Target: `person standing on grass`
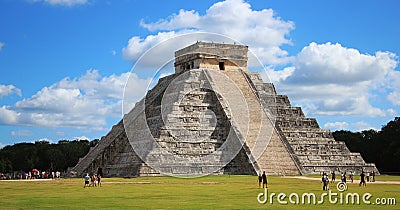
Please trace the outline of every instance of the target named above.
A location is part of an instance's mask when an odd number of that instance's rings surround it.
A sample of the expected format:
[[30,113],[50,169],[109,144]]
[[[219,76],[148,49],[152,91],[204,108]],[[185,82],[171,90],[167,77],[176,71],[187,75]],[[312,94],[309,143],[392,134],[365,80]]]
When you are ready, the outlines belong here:
[[97,175],[98,187],[101,187],[101,175],[99,174]]
[[90,186],[94,187],[95,185],[95,178],[93,173],[90,177],[90,179],[91,183]]
[[91,186],[89,185],[89,181],[90,177],[88,173],[87,173],[85,177],[85,181],[84,188],[87,187]]
[[341,181],[342,183],[346,183],[347,182],[346,177],[346,172],[344,171],[341,176]]
[[263,189],[265,184],[265,188],[268,188],[267,183],[268,185],[267,178],[265,171],[263,171],[262,177],[263,187]]
[[334,183],[335,182],[335,178],[336,176],[335,171],[332,171],[331,175],[332,175],[331,179],[331,183]]
[[359,186],[363,185],[365,188],[366,184],[365,179],[365,175],[363,171],[362,171],[360,175],[360,179],[361,179]]
[[322,178],[323,186],[323,190],[329,190],[329,181],[328,174],[324,172],[323,173]]
[[259,186],[258,184],[259,188],[261,188],[262,182],[262,178],[261,171],[258,175],[258,180]]
[[375,173],[373,170],[371,173],[371,182],[375,182]]
[[352,176],[354,176],[352,171],[351,170],[349,177],[351,181],[352,184],[354,180],[354,177]]

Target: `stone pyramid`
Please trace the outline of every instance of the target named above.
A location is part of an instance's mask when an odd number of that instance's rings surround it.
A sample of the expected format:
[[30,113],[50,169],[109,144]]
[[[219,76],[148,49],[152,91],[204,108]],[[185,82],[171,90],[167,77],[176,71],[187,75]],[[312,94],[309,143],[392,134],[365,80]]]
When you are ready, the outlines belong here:
[[344,143],[335,141],[330,131],[321,129],[315,119],[305,117],[301,108],[292,106],[287,96],[277,94],[273,83],[264,83],[258,73],[248,71],[247,62],[248,47],[244,45],[198,42],[175,52],[175,73],[159,79],[157,85],[149,91],[121,121],[87,153],[70,172],[81,177],[84,173],[101,171],[105,177],[115,176],[126,177],[161,175],[198,176],[209,174],[256,174],[264,170],[269,174],[286,175],[313,174],[334,171],[350,171],[358,173],[362,170],[378,172],[374,164],[366,163],[359,153],[350,152]]

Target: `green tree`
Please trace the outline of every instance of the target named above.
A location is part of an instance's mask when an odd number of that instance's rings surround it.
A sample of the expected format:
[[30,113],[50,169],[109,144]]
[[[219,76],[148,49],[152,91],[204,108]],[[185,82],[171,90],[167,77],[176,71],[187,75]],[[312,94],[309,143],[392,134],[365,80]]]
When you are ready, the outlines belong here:
[[381,173],[400,173],[400,164],[398,164],[398,160],[400,160],[400,118],[396,117],[393,121],[388,122],[385,126],[382,127],[381,131],[369,130],[358,132],[344,131],[342,130],[333,132],[334,138],[339,141],[344,141],[350,150],[356,152],[360,152],[366,162],[374,162]]

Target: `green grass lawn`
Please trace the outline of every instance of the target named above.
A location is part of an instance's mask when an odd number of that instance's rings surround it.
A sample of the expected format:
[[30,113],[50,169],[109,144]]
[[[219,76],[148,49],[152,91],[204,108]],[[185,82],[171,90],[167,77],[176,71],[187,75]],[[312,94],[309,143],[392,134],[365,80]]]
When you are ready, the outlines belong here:
[[[265,190],[258,188],[257,177],[253,176],[210,176],[198,178],[146,177],[128,179],[118,178],[103,178],[103,187],[83,188],[83,179],[66,179],[47,181],[0,181],[0,208],[53,208],[57,209],[64,208],[119,208],[125,209],[129,208],[174,209],[222,208],[227,209],[254,209],[258,208],[281,209],[307,209],[319,207],[325,207],[325,209],[400,209],[400,185],[378,184],[370,184],[366,187],[360,187],[355,183],[348,183],[348,190],[343,193],[357,193],[361,196],[365,193],[371,193],[373,197],[369,200],[373,202],[378,197],[396,199],[396,205],[369,205],[361,203],[360,205],[330,204],[327,196],[323,205],[311,205],[279,204],[275,198],[273,203],[260,204],[257,200],[257,195]],[[285,193],[288,197],[292,192],[300,195],[305,192],[314,193],[318,199],[323,192],[321,183],[319,181],[270,176],[268,193]],[[400,177],[390,176],[384,176],[385,181],[398,181]],[[331,185],[332,192],[338,192],[336,186]]]

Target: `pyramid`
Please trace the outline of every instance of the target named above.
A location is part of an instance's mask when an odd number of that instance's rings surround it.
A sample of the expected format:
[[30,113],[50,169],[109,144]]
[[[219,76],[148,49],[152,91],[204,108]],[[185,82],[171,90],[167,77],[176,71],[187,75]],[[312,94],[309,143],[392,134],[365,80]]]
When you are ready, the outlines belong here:
[[358,173],[364,170],[379,173],[374,164],[366,163],[359,153],[350,152],[344,143],[335,141],[330,131],[321,129],[315,118],[307,118],[300,107],[293,107],[286,95],[278,95],[273,84],[263,82],[259,73],[248,71],[248,46],[218,43],[197,42],[189,46],[175,52],[175,73],[159,79],[157,84],[134,107],[118,124],[114,125],[109,133],[101,138],[98,144],[90,149],[87,155],[79,160],[78,164],[69,171],[78,177],[86,173],[101,171],[105,177],[125,177],[166,175],[179,176],[198,176],[210,174],[256,174],[264,170],[269,174],[283,175],[316,174],[333,171],[350,171]]

